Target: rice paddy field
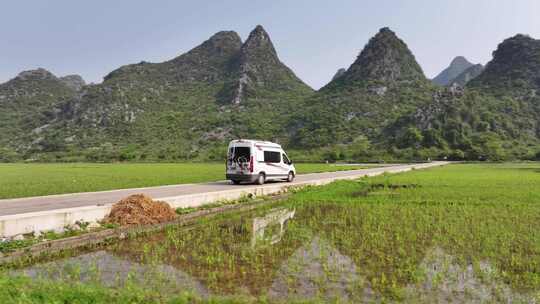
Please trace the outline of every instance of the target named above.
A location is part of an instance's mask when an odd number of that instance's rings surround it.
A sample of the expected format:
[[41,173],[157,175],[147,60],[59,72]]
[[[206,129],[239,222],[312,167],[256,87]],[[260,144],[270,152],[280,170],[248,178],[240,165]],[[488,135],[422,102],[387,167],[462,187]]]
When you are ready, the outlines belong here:
[[214,219],[202,218],[196,225],[188,227],[171,227],[162,232],[136,237],[78,252],[72,252],[4,269],[0,277],[0,300],[14,303],[307,303],[540,303],[540,163],[520,164],[458,164],[394,175],[388,175],[351,181],[339,181],[326,186],[305,188],[294,193],[285,200],[265,205],[254,211],[225,213]]
[[[111,164],[77,163],[27,164],[14,163],[16,164],[0,164],[0,199],[70,193],[86,192],[167,185],[216,181],[225,179],[224,163],[121,163]],[[304,163],[295,164],[298,174],[309,173],[359,169],[378,165],[343,165]]]

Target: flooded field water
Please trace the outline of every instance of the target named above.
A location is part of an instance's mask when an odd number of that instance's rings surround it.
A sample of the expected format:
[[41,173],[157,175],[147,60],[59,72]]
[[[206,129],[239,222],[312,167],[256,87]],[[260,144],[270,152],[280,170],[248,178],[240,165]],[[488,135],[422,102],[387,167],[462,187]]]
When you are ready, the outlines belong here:
[[[540,235],[534,225],[540,219],[539,194],[530,192],[536,183],[527,184],[519,201],[502,203],[489,199],[494,193],[480,191],[465,200],[459,200],[460,195],[468,190],[468,183],[452,176],[451,171],[449,178],[426,182],[422,173],[411,173],[410,179],[387,177],[372,180],[340,182],[330,186],[302,191],[289,200],[263,207],[254,212],[226,214],[217,219],[203,220],[193,228],[170,228],[160,233],[129,239],[64,258],[45,261],[13,272],[50,280],[95,282],[114,288],[130,285],[159,290],[163,295],[188,291],[202,298],[233,295],[283,302],[298,300],[320,299],[324,301],[359,302],[489,303],[537,303],[540,289]],[[446,189],[453,181],[458,188],[462,186],[461,193]]]

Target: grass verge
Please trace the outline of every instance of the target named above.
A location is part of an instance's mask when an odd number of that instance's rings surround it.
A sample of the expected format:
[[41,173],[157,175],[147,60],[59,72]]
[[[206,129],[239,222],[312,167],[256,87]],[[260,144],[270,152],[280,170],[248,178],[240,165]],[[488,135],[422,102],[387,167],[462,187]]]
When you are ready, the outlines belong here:
[[[162,163],[154,164],[137,164],[131,163],[121,164],[69,163],[33,164],[0,164],[0,199],[15,198],[46,195],[98,191],[167,185],[208,182],[213,181],[224,180],[224,163],[186,163],[166,164]],[[343,166],[327,164],[302,164],[295,164],[298,174],[349,170],[365,168],[367,166]]]

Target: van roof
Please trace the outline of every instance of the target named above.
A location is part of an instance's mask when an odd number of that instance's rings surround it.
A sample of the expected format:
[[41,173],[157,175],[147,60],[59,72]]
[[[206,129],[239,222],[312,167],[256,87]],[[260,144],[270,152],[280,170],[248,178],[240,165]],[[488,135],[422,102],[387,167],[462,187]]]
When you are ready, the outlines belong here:
[[272,142],[259,140],[243,139],[239,139],[237,140],[233,140],[228,144],[230,145],[237,144],[235,143],[252,144],[259,144],[267,146],[278,147],[276,148],[281,148],[281,145]]

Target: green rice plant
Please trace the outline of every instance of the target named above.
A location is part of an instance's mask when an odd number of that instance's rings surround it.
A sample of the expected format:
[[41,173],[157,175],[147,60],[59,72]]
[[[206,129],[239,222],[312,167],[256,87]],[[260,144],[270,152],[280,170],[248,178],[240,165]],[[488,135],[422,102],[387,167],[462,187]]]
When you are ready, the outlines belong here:
[[[165,231],[127,239],[100,248],[115,256],[158,269],[162,265],[171,266],[189,275],[221,299],[205,298],[209,301],[273,301],[282,297],[288,302],[335,302],[345,298],[353,302],[437,302],[438,296],[446,296],[458,302],[528,302],[540,300],[540,232],[537,228],[540,218],[540,163],[513,164],[463,164],[399,174],[336,182],[329,185],[298,190],[284,201],[264,205],[251,212],[226,212],[211,219],[203,218],[191,227],[169,227]],[[277,210],[294,210],[294,216],[283,222],[268,220],[259,243],[252,241],[257,229],[254,224],[263,222]],[[175,297],[163,290],[163,301]]]

